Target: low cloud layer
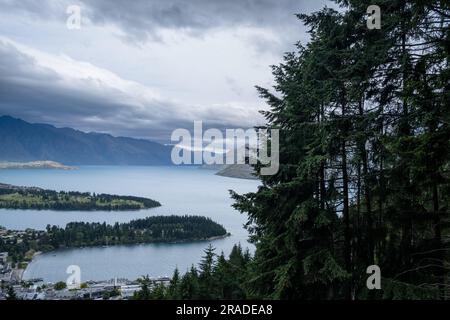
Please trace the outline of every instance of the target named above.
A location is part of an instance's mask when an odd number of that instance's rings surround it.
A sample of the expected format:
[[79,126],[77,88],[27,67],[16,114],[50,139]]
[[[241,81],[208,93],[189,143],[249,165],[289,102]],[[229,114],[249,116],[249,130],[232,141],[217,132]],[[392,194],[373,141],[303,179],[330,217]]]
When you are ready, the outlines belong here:
[[231,127],[239,126],[248,127],[254,125],[254,120],[258,117],[257,110],[251,110],[238,106],[230,105],[218,107],[206,107],[183,105],[158,95],[150,88],[135,82],[126,80],[109,71],[99,68],[87,63],[75,61],[65,56],[53,56],[21,46],[5,39],[0,39],[0,113],[17,116],[30,121],[47,122],[60,126],[74,126],[83,130],[94,130],[112,132],[118,135],[126,135],[159,140],[163,137],[168,137],[173,129],[183,127],[189,128],[194,120],[202,120],[210,126]]
[[[130,1],[84,0],[22,1],[0,0],[0,115],[10,115],[29,121],[71,127],[85,131],[96,131],[168,142],[172,131],[177,128],[192,128],[193,120],[203,120],[207,127],[225,128],[248,127],[263,124],[264,120],[258,111],[266,107],[264,102],[259,99],[254,85],[270,86],[272,79],[269,65],[281,62],[283,52],[293,50],[295,42],[306,39],[305,29],[293,15],[299,12],[309,12],[320,9],[326,1],[306,0],[230,0],[226,1],[204,0],[140,0]],[[78,32],[66,29],[67,5],[79,5],[82,9],[83,27]]]

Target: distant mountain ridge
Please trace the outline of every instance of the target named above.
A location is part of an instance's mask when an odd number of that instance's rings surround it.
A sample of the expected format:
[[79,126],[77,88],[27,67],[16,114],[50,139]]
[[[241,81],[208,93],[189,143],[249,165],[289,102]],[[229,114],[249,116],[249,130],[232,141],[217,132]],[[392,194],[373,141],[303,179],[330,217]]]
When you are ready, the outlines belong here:
[[32,124],[25,121],[8,116],[0,116],[0,161],[9,161],[22,162],[46,160],[56,161],[68,165],[171,165],[170,155],[171,147],[147,140],[122,137],[115,137],[108,134],[96,133],[87,133],[69,128],[59,128],[46,124]]

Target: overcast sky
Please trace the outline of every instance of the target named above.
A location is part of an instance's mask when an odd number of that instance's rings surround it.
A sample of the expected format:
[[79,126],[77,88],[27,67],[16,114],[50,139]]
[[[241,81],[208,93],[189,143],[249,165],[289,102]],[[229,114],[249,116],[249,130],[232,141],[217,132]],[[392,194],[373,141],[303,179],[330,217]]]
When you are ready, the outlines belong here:
[[[269,87],[273,84],[270,65],[280,63],[284,52],[294,50],[295,42],[307,40],[306,29],[293,14],[317,11],[325,5],[334,6],[331,2],[324,0],[138,0],[129,1],[93,0],[88,1],[56,0],[41,1],[29,0],[0,0],[0,115],[9,115],[33,122],[49,123],[59,127],[67,126],[86,131],[96,131],[168,142],[172,131],[177,128],[192,128],[194,120],[203,120],[208,127],[227,128],[241,127],[245,128],[264,123],[258,111],[267,107],[258,96],[254,85]],[[71,30],[66,27],[68,5],[78,5],[81,9],[81,30]]]

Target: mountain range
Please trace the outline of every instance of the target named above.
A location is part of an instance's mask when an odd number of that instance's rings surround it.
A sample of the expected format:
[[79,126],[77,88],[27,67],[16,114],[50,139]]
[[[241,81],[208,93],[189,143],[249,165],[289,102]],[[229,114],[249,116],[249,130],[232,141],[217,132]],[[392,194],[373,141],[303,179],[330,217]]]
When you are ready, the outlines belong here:
[[15,161],[20,162],[46,160],[51,160],[70,165],[171,165],[170,155],[171,147],[147,140],[122,137],[117,137],[107,134],[91,132],[87,133],[70,128],[59,128],[46,124],[34,124],[8,116],[0,116],[0,161]]

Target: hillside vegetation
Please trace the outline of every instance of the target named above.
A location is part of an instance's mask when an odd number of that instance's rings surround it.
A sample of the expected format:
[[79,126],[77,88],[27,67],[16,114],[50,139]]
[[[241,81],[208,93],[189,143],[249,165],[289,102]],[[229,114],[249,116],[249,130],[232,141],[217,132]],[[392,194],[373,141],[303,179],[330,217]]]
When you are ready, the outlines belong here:
[[61,210],[81,210],[85,211],[98,210],[112,211],[135,210],[151,208],[161,206],[159,202],[151,199],[140,197],[89,193],[56,191],[37,188],[22,187],[0,184],[0,208],[13,209]]

